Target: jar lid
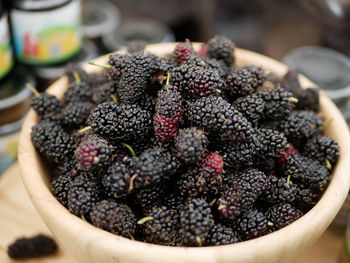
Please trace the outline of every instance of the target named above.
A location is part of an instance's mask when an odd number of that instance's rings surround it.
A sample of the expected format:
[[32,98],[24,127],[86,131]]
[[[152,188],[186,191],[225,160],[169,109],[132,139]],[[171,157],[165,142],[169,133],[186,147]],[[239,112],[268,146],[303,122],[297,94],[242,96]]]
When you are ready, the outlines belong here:
[[131,42],[136,41],[142,41],[148,44],[160,42],[166,42],[174,40],[174,36],[170,30],[167,25],[157,20],[146,18],[135,18],[126,20],[114,33],[103,36],[103,43],[106,49],[111,52],[119,49],[126,46]]
[[313,46],[308,46],[295,49],[285,56],[282,61],[295,70],[303,74],[313,81],[325,91],[331,98],[335,100],[350,96],[350,59],[346,56],[334,50],[326,48]]
[[19,9],[31,11],[38,11],[50,9],[53,9],[65,4],[71,1],[72,0],[16,0],[18,1],[14,1],[14,7]]
[[120,12],[116,5],[110,2],[102,0],[95,0],[86,2],[86,4],[82,5],[82,30],[84,37],[91,38],[96,38],[101,37],[104,35],[111,34],[119,26],[121,18]]

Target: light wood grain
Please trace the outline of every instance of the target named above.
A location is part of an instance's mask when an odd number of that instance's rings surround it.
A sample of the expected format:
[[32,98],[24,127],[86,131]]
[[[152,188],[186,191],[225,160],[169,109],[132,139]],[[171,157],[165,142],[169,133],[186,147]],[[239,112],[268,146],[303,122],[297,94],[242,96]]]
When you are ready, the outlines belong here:
[[[256,262],[292,262],[321,236],[338,212],[348,192],[350,184],[350,137],[348,128],[341,114],[328,97],[321,93],[321,110],[326,119],[327,126],[325,128],[326,134],[330,136],[341,145],[340,158],[334,172],[331,182],[323,196],[316,206],[301,218],[292,224],[274,233],[252,240],[232,245],[213,247],[194,248],[168,247],[148,244],[116,236],[96,228],[71,214],[61,205],[55,199],[49,191],[47,171],[44,164],[37,154],[30,140],[30,131],[35,122],[35,115],[33,111],[30,112],[24,124],[20,140],[19,159],[22,170],[23,179],[28,193],[38,212],[64,248],[72,253],[82,262],[156,263],[215,263]],[[284,74],[287,69],[283,64],[258,54],[237,48],[236,55],[238,65],[253,64],[260,65],[279,75]],[[146,50],[159,55],[163,55],[173,51],[174,43],[151,45]],[[67,85],[66,77],[55,82],[49,90],[51,93],[61,97]],[[304,86],[316,86],[311,82],[302,76],[301,81]],[[96,70],[91,66],[87,66],[87,70]],[[107,58],[100,58],[98,62],[102,62]],[[194,46],[198,49],[198,43]]]
[[[19,166],[17,163],[7,170],[5,174],[0,177],[0,247],[5,248],[17,238],[24,236],[31,236],[40,233],[45,233],[52,237],[52,235],[37,213],[29,199],[21,179],[20,170]],[[0,262],[3,263],[24,262],[29,263],[77,263],[76,259],[67,253],[59,249],[58,253],[53,256],[45,257],[38,259],[19,261],[14,261],[9,258],[5,250],[0,249]]]

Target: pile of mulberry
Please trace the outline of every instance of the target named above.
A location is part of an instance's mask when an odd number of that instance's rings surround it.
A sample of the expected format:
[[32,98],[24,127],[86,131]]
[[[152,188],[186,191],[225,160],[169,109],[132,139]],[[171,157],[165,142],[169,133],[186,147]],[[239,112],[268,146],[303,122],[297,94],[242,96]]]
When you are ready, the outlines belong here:
[[229,38],[217,35],[196,49],[198,45],[187,40],[174,45],[174,49],[162,57],[149,53],[142,43],[135,43],[122,54],[116,53],[109,56],[104,64],[90,63],[96,66],[96,73],[89,73],[74,65],[67,71],[68,87],[61,100],[46,93],[39,93],[29,85],[35,95],[32,106],[37,115],[37,123],[32,127],[31,139],[36,150],[48,163],[52,170],[50,186],[53,196],[74,215],[99,228],[124,238],[165,246],[220,246],[257,238],[281,229],[297,220],[315,206],[322,196],[330,181],[341,151],[337,142],[325,136],[322,115],[318,112],[320,108],[320,93],[314,88],[303,89],[296,73],[289,70],[285,76],[278,76],[260,65],[235,65],[235,45]]

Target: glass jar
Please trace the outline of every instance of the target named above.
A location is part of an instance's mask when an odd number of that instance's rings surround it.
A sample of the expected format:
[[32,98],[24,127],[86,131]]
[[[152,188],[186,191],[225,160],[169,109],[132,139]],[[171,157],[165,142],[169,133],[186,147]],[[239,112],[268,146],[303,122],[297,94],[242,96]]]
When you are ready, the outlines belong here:
[[17,59],[24,64],[35,65],[50,65],[64,62],[68,60],[79,52],[82,44],[81,33],[81,13],[79,0],[15,0],[11,12],[11,22],[13,34],[14,48]]
[[11,70],[13,66],[13,61],[12,52],[9,33],[8,20],[7,13],[1,1],[0,3],[0,83],[1,83]]

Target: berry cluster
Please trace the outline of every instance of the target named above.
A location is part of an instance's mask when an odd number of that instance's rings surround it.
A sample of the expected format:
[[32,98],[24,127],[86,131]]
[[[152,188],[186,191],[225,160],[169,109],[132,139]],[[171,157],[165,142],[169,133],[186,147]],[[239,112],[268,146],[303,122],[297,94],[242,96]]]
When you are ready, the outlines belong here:
[[39,117],[38,122],[32,129],[32,140],[39,153],[55,166],[55,171],[52,175],[52,193],[69,211],[96,226],[117,235],[150,243],[172,246],[211,246],[229,244],[251,239],[270,233],[288,225],[299,218],[316,204],[329,183],[331,172],[339,157],[339,148],[336,142],[322,135],[323,122],[318,113],[319,95],[315,89],[301,89],[296,73],[290,72],[281,79],[271,74],[267,75],[263,68],[252,65],[241,66],[235,65],[234,43],[226,37],[216,36],[205,43],[198,54],[189,41],[177,45],[173,53],[163,58],[137,50],[124,55],[112,54],[102,73],[88,74],[81,69],[71,69],[68,73],[70,84],[62,102],[47,93],[37,94],[32,104]]

